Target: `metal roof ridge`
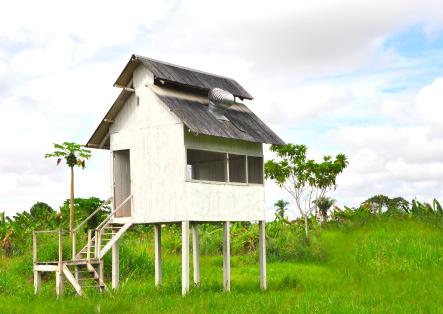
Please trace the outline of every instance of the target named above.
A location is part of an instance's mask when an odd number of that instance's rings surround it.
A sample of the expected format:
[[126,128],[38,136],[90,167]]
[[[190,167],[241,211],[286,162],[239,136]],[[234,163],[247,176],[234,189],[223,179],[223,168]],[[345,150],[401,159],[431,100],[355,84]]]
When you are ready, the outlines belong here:
[[138,57],[139,58],[146,59],[146,60],[160,63],[162,64],[171,66],[191,71],[196,72],[203,74],[221,78],[230,80],[234,81],[238,83],[234,78],[221,75],[208,72],[192,68],[179,65],[164,61],[152,58],[139,55],[133,54],[133,58],[134,56],[136,61]]

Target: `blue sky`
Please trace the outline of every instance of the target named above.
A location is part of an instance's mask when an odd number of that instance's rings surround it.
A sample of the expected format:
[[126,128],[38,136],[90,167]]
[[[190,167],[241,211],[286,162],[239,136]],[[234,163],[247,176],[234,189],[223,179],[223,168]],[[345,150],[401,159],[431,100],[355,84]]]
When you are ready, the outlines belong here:
[[[443,200],[443,108],[443,5],[438,1],[399,0],[383,1],[281,1],[278,6],[270,3],[225,1],[215,12],[206,1],[129,1],[123,6],[118,1],[106,1],[106,15],[100,2],[56,2],[43,0],[36,4],[19,0],[8,4],[0,13],[0,105],[4,112],[0,126],[3,146],[0,156],[0,210],[9,214],[28,209],[36,201],[44,201],[57,208],[69,192],[68,171],[41,157],[51,149],[51,143],[68,140],[85,143],[119,91],[111,86],[133,52],[182,65],[233,77],[256,98],[247,104],[288,142],[307,144],[311,157],[319,158],[325,154],[345,153],[350,158],[350,166],[340,178],[338,189],[331,194],[339,205],[356,205],[376,193],[429,200],[435,197]],[[86,170],[77,173],[77,195],[83,197],[97,195],[106,199],[109,195],[109,152],[97,151]],[[273,203],[279,198],[292,199],[269,181],[266,185],[267,208],[271,219]]]

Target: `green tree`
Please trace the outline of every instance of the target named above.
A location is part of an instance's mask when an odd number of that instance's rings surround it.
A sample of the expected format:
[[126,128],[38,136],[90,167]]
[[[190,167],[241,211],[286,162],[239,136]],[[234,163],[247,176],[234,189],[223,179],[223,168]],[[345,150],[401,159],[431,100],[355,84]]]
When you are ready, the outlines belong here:
[[345,169],[348,164],[347,157],[343,154],[339,154],[333,159],[328,155],[323,157],[323,161],[319,162],[308,159],[306,155],[307,147],[303,145],[288,144],[281,146],[272,145],[270,150],[276,153],[279,160],[270,160],[265,163],[265,178],[274,180],[279,186],[284,188],[293,198],[296,206],[299,212],[304,219],[306,237],[308,237],[308,218],[317,207],[313,201],[322,197],[330,190],[336,188],[336,177]]
[[327,221],[328,213],[329,209],[334,205],[335,201],[335,200],[329,197],[325,196],[323,196],[313,201],[314,204],[318,207],[320,214],[322,218],[322,222],[326,222]]
[[70,211],[69,228],[71,235],[74,228],[74,167],[77,166],[83,169],[85,168],[85,161],[91,157],[91,151],[86,149],[82,145],[70,142],[65,142],[61,144],[54,143],[55,152],[50,153],[46,154],[44,158],[50,158],[54,157],[57,158],[57,166],[65,158],[66,163],[70,169],[71,174],[70,193]]
[[46,217],[55,211],[47,204],[43,202],[37,202],[31,207],[30,212],[31,216],[36,219],[41,219]]
[[370,208],[373,214],[381,214],[383,209],[384,208],[388,208],[388,207],[390,203],[390,198],[384,195],[379,194],[381,195],[375,195],[369,198],[361,204],[367,204]]
[[288,218],[286,214],[287,210],[287,206],[290,203],[281,199],[274,203],[275,211],[275,220],[278,221],[282,221],[288,223],[289,223]]
[[[100,206],[101,206],[104,201],[99,198],[95,197],[90,197],[88,198],[74,198],[74,210],[76,214],[74,221],[76,225],[80,223],[84,220],[94,211]],[[103,220],[108,216],[110,212],[110,208],[109,204],[103,207],[103,210],[100,211],[90,219],[87,223],[85,227],[88,229],[93,229]],[[70,201],[68,198],[63,204],[60,208],[60,212],[63,217],[68,217],[70,210]]]

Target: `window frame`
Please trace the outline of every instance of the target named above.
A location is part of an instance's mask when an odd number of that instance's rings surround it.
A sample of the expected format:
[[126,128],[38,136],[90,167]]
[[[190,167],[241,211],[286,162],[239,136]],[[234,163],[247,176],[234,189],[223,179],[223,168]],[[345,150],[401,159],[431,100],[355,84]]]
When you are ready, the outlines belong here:
[[[226,151],[214,150],[197,147],[185,146],[185,163],[184,167],[185,177],[185,182],[196,183],[215,184],[224,185],[228,185],[249,186],[247,185],[256,186],[264,186],[264,156],[257,154],[244,154],[232,151]],[[217,181],[205,180],[193,179],[188,177],[188,150],[192,150],[203,151],[208,152],[221,153],[225,155],[225,173],[226,181]],[[229,174],[229,154],[234,155],[238,155],[245,156],[245,176],[246,182],[234,182],[230,181]],[[262,183],[253,183],[249,182],[248,157],[253,157],[262,158]]]

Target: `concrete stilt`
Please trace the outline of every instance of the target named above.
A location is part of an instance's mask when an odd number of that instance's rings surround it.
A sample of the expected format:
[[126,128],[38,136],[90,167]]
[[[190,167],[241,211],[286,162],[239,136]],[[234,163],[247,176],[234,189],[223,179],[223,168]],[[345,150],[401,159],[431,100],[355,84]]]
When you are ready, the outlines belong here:
[[154,236],[155,256],[155,285],[157,286],[161,286],[162,284],[162,267],[161,246],[161,225],[159,224],[155,224],[154,227]]
[[37,271],[34,271],[34,293],[36,294],[40,292],[41,286],[41,272]]
[[112,272],[111,277],[112,275],[112,287],[113,289],[117,289],[119,285],[119,241],[116,241],[112,246]]
[[260,280],[260,288],[264,290],[266,290],[267,286],[266,281],[266,242],[265,225],[265,221],[260,221],[259,224],[259,248]]
[[223,248],[223,278],[224,290],[226,291],[230,291],[230,222],[226,221],[224,224]]
[[189,232],[189,221],[183,221],[182,224],[182,295],[186,295],[188,293],[189,289]]
[[200,283],[200,264],[199,247],[199,243],[198,224],[193,222],[192,227],[192,239],[193,259],[193,273],[194,285],[199,287]]

